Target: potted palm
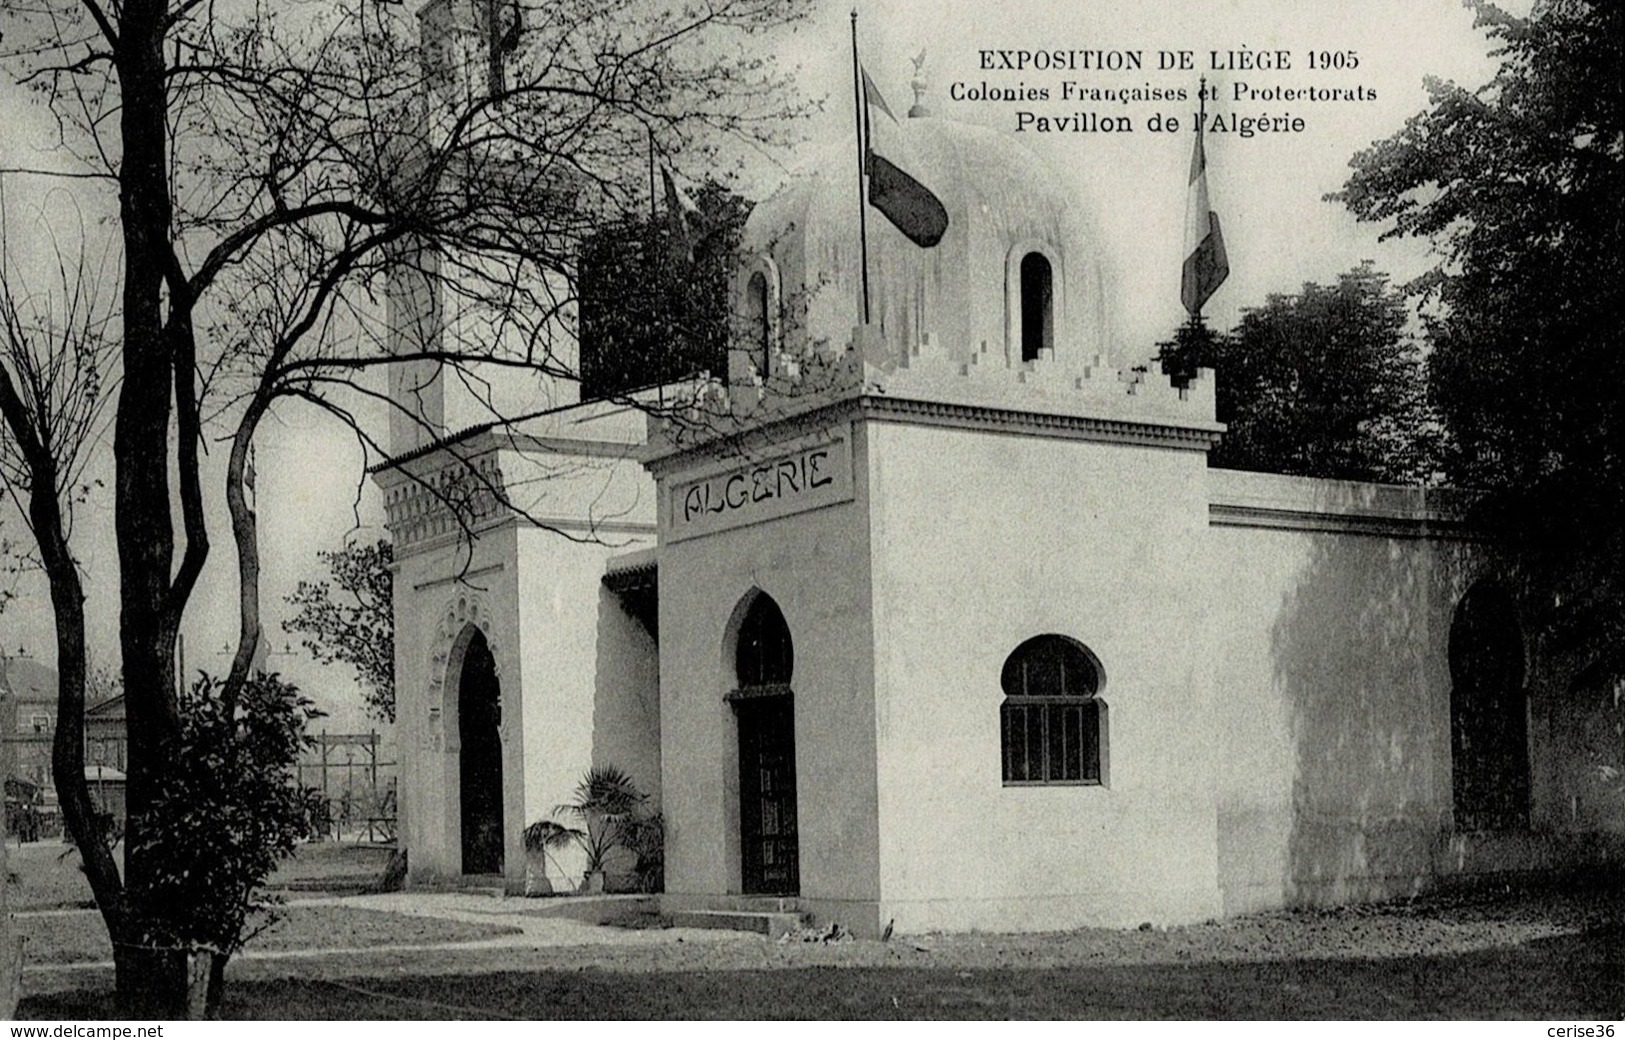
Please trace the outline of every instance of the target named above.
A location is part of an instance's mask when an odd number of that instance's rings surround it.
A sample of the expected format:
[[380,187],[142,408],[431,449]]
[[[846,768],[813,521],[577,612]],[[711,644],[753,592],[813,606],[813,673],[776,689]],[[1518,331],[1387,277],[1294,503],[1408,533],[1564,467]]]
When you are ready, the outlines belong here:
[[639,817],[639,810],[647,797],[624,771],[612,765],[591,767],[577,785],[572,800],[555,807],[554,814],[579,821],[580,827],[555,826],[583,849],[586,865],[580,890],[584,892],[603,892],[606,860],[615,848],[626,846]]
[[[530,896],[551,895],[553,890],[547,871],[550,851],[566,847],[579,841],[583,835],[581,831],[563,825],[551,820],[539,820],[526,827],[522,835],[526,858],[525,881],[525,895]],[[559,866],[554,859],[554,867]]]

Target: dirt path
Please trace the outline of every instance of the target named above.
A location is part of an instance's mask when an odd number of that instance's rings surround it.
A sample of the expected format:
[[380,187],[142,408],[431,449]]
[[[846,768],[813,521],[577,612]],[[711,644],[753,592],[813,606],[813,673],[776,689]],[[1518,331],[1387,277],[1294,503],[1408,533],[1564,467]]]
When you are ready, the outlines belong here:
[[[1072,1015],[1091,1017],[1541,1017],[1561,1013],[1625,1014],[1625,887],[1616,882],[1581,890],[1507,891],[1376,907],[1276,913],[1178,928],[1125,931],[1098,929],[1027,935],[964,934],[895,937],[891,942],[785,942],[751,934],[683,929],[624,929],[538,914],[537,902],[455,894],[411,893],[299,901],[304,907],[342,906],[452,922],[497,924],[515,929],[512,934],[461,942],[247,953],[232,962],[233,985],[276,1008],[287,993],[313,994],[308,1013],[366,1017],[445,1017],[455,1007],[477,1017],[600,1017],[594,999],[632,987],[639,999],[618,1013],[659,1017],[809,1017]],[[88,964],[29,971],[24,987],[57,1010],[111,987],[110,965]],[[422,1001],[421,1016],[401,1010]]]

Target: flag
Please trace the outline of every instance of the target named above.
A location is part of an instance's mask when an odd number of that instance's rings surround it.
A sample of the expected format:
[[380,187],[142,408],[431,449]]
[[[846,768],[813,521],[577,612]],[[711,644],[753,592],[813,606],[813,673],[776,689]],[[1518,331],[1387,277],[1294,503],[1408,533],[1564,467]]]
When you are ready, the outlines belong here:
[[520,7],[517,0],[512,3],[511,17],[505,21],[500,16],[501,0],[485,0],[488,90],[490,96],[499,99],[507,93],[505,58],[518,50],[522,28]]
[[874,82],[865,69],[861,73],[865,99],[868,104],[878,108],[896,123],[897,119],[890,109]]
[[1186,236],[1181,291],[1182,303],[1189,314],[1196,317],[1206,302],[1227,278],[1229,270],[1219,219],[1210,206],[1202,128],[1199,123],[1190,171],[1186,215]]
[[[948,225],[948,214],[940,199],[894,161],[880,154],[876,149],[866,109],[878,109],[897,129],[902,127],[865,69],[860,72],[866,106],[865,125],[867,144],[865,169],[868,175],[868,199],[896,228],[917,245],[930,248],[940,243]],[[900,158],[901,140],[886,144],[887,149]]]
[[660,170],[666,201],[668,218],[671,224],[670,234],[671,256],[673,262],[692,264],[694,259],[694,246],[701,240],[709,229],[708,221],[693,199],[676,182],[669,167],[662,162]]
[[498,51],[503,54],[513,54],[518,50],[522,29],[522,19],[518,0],[513,1],[511,16],[506,29],[498,43]]

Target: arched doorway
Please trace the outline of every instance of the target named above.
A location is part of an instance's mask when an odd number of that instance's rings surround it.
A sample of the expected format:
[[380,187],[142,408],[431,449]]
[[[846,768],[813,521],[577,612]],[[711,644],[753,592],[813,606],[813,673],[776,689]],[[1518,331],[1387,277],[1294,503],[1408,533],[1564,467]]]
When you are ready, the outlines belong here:
[[1502,587],[1492,582],[1473,584],[1458,604],[1450,630],[1448,655],[1452,681],[1451,714],[1453,797],[1456,830],[1464,831],[1511,829],[1527,825],[1529,791],[1523,634],[1512,598]]
[[458,682],[458,709],[462,868],[463,874],[501,874],[504,869],[503,801],[503,762],[499,728],[501,720],[500,689],[494,658],[484,634],[474,628],[463,653]]
[[764,593],[756,594],[739,627],[735,656],[737,687],[730,696],[736,715],[738,735],[741,889],[746,894],[798,895],[799,891],[799,849],[798,845],[793,694],[790,685],[793,668],[793,647],[789,629],[775,601]]

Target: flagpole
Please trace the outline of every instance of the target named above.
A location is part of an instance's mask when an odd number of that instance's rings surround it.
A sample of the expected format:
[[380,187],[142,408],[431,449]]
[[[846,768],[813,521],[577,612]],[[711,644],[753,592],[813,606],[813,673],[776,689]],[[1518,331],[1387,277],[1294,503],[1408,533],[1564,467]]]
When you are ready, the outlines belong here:
[[[1198,141],[1196,146],[1202,153],[1203,168],[1205,177],[1205,149],[1203,140],[1205,133],[1205,74],[1199,78],[1199,112],[1197,126]],[[1202,324],[1201,310],[1206,303],[1205,299],[1189,317],[1189,322],[1193,328]]]
[[863,323],[866,327],[870,322],[870,300],[866,224],[866,204],[864,196],[865,150],[867,143],[864,132],[866,120],[866,104],[861,77],[856,28],[858,14],[855,7],[851,12],[851,31],[854,77],[854,91],[856,126],[858,141],[858,183],[861,267],[862,275],[862,311]]
[[1197,128],[1197,132],[1200,139],[1205,132],[1205,75],[1199,78],[1199,112]]

